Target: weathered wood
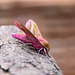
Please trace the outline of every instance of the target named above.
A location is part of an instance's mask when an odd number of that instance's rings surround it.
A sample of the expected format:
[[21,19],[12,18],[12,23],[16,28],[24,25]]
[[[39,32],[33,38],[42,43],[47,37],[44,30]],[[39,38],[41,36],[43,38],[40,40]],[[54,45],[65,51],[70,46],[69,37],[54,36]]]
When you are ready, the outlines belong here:
[[15,32],[15,33],[20,32],[22,31],[18,30],[15,26],[1,26],[0,29],[0,75],[26,75],[24,74],[29,75],[62,75],[62,73],[58,67],[55,61],[52,57],[48,59],[47,57],[41,54],[38,54],[32,46],[31,45],[30,47],[28,43],[24,43],[18,40],[13,38],[10,34],[10,33]]

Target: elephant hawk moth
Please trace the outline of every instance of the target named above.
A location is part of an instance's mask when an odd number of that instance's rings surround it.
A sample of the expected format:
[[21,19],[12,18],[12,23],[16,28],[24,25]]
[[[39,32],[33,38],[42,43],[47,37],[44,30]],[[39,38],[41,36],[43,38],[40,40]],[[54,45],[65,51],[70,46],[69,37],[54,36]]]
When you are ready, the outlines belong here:
[[33,20],[29,19],[26,23],[26,25],[25,26],[20,23],[16,21],[15,20],[15,24],[21,31],[22,29],[23,33],[11,33],[12,37],[16,38],[16,39],[20,40],[25,43],[31,43],[34,48],[39,52],[37,53],[42,53],[42,52],[46,55],[47,55],[49,50],[50,50],[49,43],[47,42],[48,41],[43,38],[37,25]]

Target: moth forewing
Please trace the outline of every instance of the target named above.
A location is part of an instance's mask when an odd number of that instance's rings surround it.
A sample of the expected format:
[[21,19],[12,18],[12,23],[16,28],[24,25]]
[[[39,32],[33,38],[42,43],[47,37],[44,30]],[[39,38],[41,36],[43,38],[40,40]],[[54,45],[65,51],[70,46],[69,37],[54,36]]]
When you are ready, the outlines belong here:
[[39,29],[37,25],[33,20],[29,19],[26,23],[25,27],[34,35],[42,37],[42,36]]
[[16,26],[20,29],[27,35],[34,39],[36,40],[34,41],[37,41],[40,46],[43,47],[44,47],[36,37],[24,26],[20,23],[16,21],[15,22]]

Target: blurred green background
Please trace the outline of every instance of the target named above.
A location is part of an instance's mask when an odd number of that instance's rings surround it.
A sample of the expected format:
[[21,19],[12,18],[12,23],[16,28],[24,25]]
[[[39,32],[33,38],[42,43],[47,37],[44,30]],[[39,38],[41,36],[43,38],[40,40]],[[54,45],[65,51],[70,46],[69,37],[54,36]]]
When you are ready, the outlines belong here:
[[42,1],[38,0],[0,0],[0,25],[14,25],[14,20],[16,20],[20,22],[25,25],[26,21],[29,19],[31,19],[35,21],[39,27],[40,30],[44,38],[46,38],[49,42],[51,49],[49,53],[54,57],[57,63],[63,72],[64,75],[75,75],[75,0],[64,0],[66,1],[60,0],[61,1],[57,0],[40,0]]

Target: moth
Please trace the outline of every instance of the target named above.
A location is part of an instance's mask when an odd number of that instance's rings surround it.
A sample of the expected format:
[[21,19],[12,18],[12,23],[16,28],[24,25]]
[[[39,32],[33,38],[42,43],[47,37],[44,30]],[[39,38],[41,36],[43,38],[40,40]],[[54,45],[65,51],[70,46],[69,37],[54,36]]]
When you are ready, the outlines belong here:
[[16,26],[21,30],[24,32],[22,33],[11,33],[12,37],[13,37],[25,43],[31,43],[34,48],[39,52],[37,53],[42,53],[46,55],[47,55],[50,49],[48,41],[43,38],[37,25],[33,20],[30,19],[27,21],[25,26],[20,23],[16,21],[15,22]]

